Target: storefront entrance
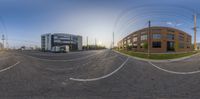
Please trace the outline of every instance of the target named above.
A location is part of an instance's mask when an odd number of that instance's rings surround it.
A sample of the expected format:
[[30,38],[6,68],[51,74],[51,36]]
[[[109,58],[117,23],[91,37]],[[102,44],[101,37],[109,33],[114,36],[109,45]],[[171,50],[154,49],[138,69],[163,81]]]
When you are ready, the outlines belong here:
[[174,42],[172,41],[168,41],[167,44],[167,51],[174,51],[175,50],[174,47]]

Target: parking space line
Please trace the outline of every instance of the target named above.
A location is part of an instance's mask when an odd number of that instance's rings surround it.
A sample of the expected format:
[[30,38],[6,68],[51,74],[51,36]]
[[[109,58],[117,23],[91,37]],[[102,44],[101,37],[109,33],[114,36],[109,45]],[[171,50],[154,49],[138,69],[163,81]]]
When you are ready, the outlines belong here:
[[118,71],[126,64],[129,59],[129,56],[119,67],[112,72],[106,75],[100,77],[88,79],[72,78],[69,78],[69,80],[76,81],[84,82],[89,81],[95,81],[103,79],[108,77],[112,75]]
[[186,72],[178,72],[164,69],[156,65],[149,61],[148,63],[152,65],[154,67],[162,71],[173,74],[178,74],[182,75],[193,74],[200,73],[200,70],[196,71]]
[[0,70],[0,73],[10,69],[14,67],[20,63],[20,61],[17,61],[16,63],[6,68]]

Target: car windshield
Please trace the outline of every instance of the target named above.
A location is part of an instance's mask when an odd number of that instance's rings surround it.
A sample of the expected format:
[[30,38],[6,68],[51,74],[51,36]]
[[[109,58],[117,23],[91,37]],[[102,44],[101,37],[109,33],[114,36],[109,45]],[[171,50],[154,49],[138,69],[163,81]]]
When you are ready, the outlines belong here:
[[200,37],[199,33],[200,15],[200,1],[196,0],[104,0],[0,0],[0,99],[198,99],[200,95],[200,78]]

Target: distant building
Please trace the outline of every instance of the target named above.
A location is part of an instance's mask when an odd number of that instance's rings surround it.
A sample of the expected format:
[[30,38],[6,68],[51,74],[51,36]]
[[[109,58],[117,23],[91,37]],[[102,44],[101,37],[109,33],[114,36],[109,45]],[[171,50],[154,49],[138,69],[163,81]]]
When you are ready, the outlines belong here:
[[150,47],[149,51],[153,53],[158,53],[173,52],[177,52],[192,51],[191,36],[185,32],[174,28],[164,27],[151,27],[150,30],[150,44],[148,44],[148,38],[149,40],[148,33],[148,28],[145,28],[132,33],[124,38],[120,41],[118,43],[118,48],[121,49],[132,50],[138,52],[148,52],[148,46],[150,46]]
[[69,34],[63,33],[52,33],[54,34],[49,33],[47,34],[45,34],[41,35],[41,49],[44,51],[51,51],[55,48],[53,47],[58,47],[69,46],[69,50],[71,51],[76,50],[82,50],[82,36]]

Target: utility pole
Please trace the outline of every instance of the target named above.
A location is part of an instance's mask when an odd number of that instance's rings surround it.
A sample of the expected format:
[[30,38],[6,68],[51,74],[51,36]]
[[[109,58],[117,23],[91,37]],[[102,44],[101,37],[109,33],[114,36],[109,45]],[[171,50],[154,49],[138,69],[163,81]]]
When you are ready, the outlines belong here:
[[114,31],[113,33],[113,45],[112,43],[114,49]]
[[150,56],[150,39],[151,39],[150,35],[151,29],[150,30],[151,25],[151,21],[149,19],[148,26],[148,59]]
[[3,50],[5,45],[4,44],[5,37],[3,33],[2,37],[3,45]]
[[87,51],[88,49],[88,35],[86,39],[87,43]]
[[197,29],[196,24],[196,13],[194,13],[194,50],[197,50],[196,41],[196,34],[197,30],[196,27]]
[[6,48],[9,49],[9,45],[7,40],[6,43]]
[[72,48],[72,38],[70,34],[70,44],[69,49],[71,52]]

